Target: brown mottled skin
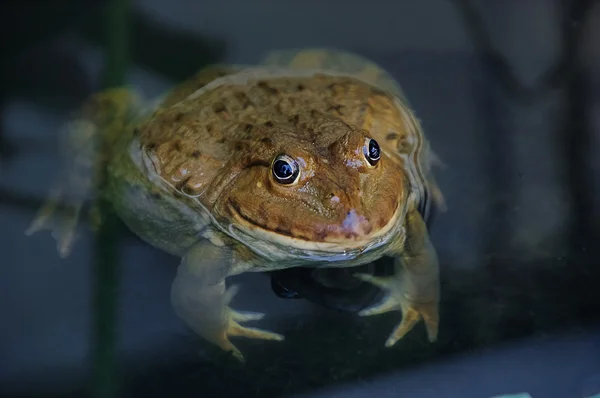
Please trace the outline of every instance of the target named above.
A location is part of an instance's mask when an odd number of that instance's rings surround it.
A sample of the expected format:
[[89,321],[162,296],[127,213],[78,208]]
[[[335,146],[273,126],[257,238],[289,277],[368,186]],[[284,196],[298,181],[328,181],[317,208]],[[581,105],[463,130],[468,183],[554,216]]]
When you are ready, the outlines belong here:
[[[200,336],[243,359],[241,352],[228,340],[233,335],[282,341],[282,335],[242,326],[240,322],[260,319],[262,314],[238,312],[228,306],[237,288],[225,289],[225,277],[247,271],[272,270],[295,266],[348,267],[365,264],[385,255],[397,258],[396,276],[387,279],[357,274],[388,292],[383,302],[360,313],[365,316],[395,310],[402,310],[403,318],[386,343],[389,347],[406,334],[419,319],[424,319],[431,342],[437,338],[439,287],[437,258],[418,208],[427,190],[440,206],[444,203],[429,169],[433,157],[420,128],[393,80],[382,70],[365,60],[340,52],[307,50],[294,53],[286,61],[283,52],[260,67],[215,66],[205,69],[148,109],[127,89],[114,89],[96,95],[66,132],[69,164],[59,194],[54,195],[30,228],[30,233],[46,226],[54,230],[62,256],[69,253],[81,204],[92,195],[95,178],[103,166],[108,172],[108,180],[98,193],[111,201],[117,214],[134,232],[151,244],[183,258],[170,297],[177,312]],[[274,163],[283,157],[297,164],[298,178],[284,184],[274,176]],[[67,216],[49,226],[49,218],[59,200],[66,204]],[[381,155],[377,161],[367,158],[371,139],[379,144]]]

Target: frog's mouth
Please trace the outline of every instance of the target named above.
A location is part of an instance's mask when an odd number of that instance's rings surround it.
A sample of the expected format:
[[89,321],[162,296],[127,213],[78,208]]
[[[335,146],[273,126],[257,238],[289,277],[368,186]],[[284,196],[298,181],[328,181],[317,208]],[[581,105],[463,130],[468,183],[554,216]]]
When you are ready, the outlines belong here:
[[384,246],[392,240],[403,234],[402,220],[406,212],[405,206],[399,204],[393,215],[385,225],[368,233],[355,234],[350,237],[333,234],[324,237],[320,240],[303,239],[277,230],[271,230],[258,223],[235,206],[230,203],[228,207],[231,215],[231,221],[226,229],[228,234],[246,245],[252,250],[261,255],[274,259],[304,258],[312,260],[325,261],[337,261],[341,259],[347,260],[366,252]]

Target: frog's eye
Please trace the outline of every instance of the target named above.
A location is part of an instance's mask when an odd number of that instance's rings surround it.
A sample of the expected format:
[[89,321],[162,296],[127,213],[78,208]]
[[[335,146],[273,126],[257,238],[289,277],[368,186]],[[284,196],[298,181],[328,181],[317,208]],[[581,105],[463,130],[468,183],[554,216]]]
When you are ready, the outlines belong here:
[[363,151],[365,158],[371,166],[375,166],[379,162],[381,154],[379,145],[376,140],[372,139],[367,139],[364,148],[363,146]]
[[294,159],[289,156],[285,155],[278,155],[274,160],[272,164],[272,173],[274,177],[279,183],[288,185],[294,183],[298,180],[300,169],[298,163]]

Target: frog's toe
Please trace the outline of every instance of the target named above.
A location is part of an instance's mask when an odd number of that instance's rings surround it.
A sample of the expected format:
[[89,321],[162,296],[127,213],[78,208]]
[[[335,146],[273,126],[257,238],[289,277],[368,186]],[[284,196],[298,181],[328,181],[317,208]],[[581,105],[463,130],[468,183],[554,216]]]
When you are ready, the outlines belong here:
[[239,336],[257,339],[281,341],[284,340],[284,336],[279,334],[256,328],[242,326],[240,322],[263,319],[264,314],[252,313],[246,313],[234,311],[232,309],[227,332],[228,336]]
[[428,336],[428,340],[434,343],[437,339],[439,320],[439,316],[437,307],[437,303],[418,304],[416,303],[407,303],[402,305],[402,310],[403,318],[399,325],[396,327],[387,340],[385,345],[389,347],[393,346],[396,342],[405,336],[414,326],[421,319],[423,319],[425,324]]
[[265,314],[256,312],[230,310],[230,316],[233,321],[240,322],[260,320],[264,318]]
[[[263,313],[248,311],[239,311],[228,308],[229,318],[229,329],[228,334],[232,336],[242,336],[251,338],[280,341],[284,339],[282,335],[255,328],[249,328],[239,325],[243,322],[260,320],[264,318],[265,314]],[[224,299],[226,304],[229,304],[239,290],[238,285],[233,285],[226,291]]]
[[284,340],[284,336],[279,334],[256,328],[248,327],[239,324],[242,322],[257,320],[264,318],[264,314],[251,312],[242,312],[229,309],[229,317],[226,328],[219,333],[220,334],[211,340],[223,350],[230,353],[237,359],[242,362],[246,361],[240,350],[229,340],[229,337],[243,337],[256,339],[280,341]]
[[72,249],[76,234],[75,234],[81,208],[80,204],[65,207],[61,203],[61,199],[62,195],[60,190],[54,190],[48,199],[40,209],[25,232],[26,235],[30,236],[35,233],[45,229],[50,230],[53,237],[57,243],[57,249],[61,257],[64,258],[68,256]]
[[369,282],[378,287],[382,289],[390,289],[393,284],[396,281],[392,278],[386,277],[379,277],[364,273],[355,273],[354,276],[366,282]]
[[390,277],[376,277],[365,274],[354,274],[360,279],[371,283],[386,291],[386,295],[381,302],[359,312],[359,316],[368,316],[382,314],[391,311],[402,311],[402,320],[399,325],[395,328],[387,340],[385,345],[389,347],[393,346],[396,342],[402,338],[417,324],[419,320],[423,319],[426,327],[429,341],[434,342],[437,338],[439,319],[438,305],[437,300],[426,302],[419,302],[409,299],[401,284],[398,286],[398,280]]

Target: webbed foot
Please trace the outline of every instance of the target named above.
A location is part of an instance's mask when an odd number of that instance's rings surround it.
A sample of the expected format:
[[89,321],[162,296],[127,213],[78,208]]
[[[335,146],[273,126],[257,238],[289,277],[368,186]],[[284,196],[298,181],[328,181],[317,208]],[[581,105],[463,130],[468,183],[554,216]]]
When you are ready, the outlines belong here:
[[437,337],[439,321],[438,302],[435,300],[428,302],[419,302],[411,300],[407,297],[406,292],[396,278],[392,277],[377,277],[367,274],[356,274],[354,275],[364,281],[369,282],[386,291],[386,295],[381,302],[359,312],[359,316],[368,316],[382,314],[391,311],[401,311],[402,315],[402,320],[390,335],[385,344],[389,348],[402,338],[417,324],[419,320],[423,319],[426,327],[429,341],[432,342],[436,341]]

